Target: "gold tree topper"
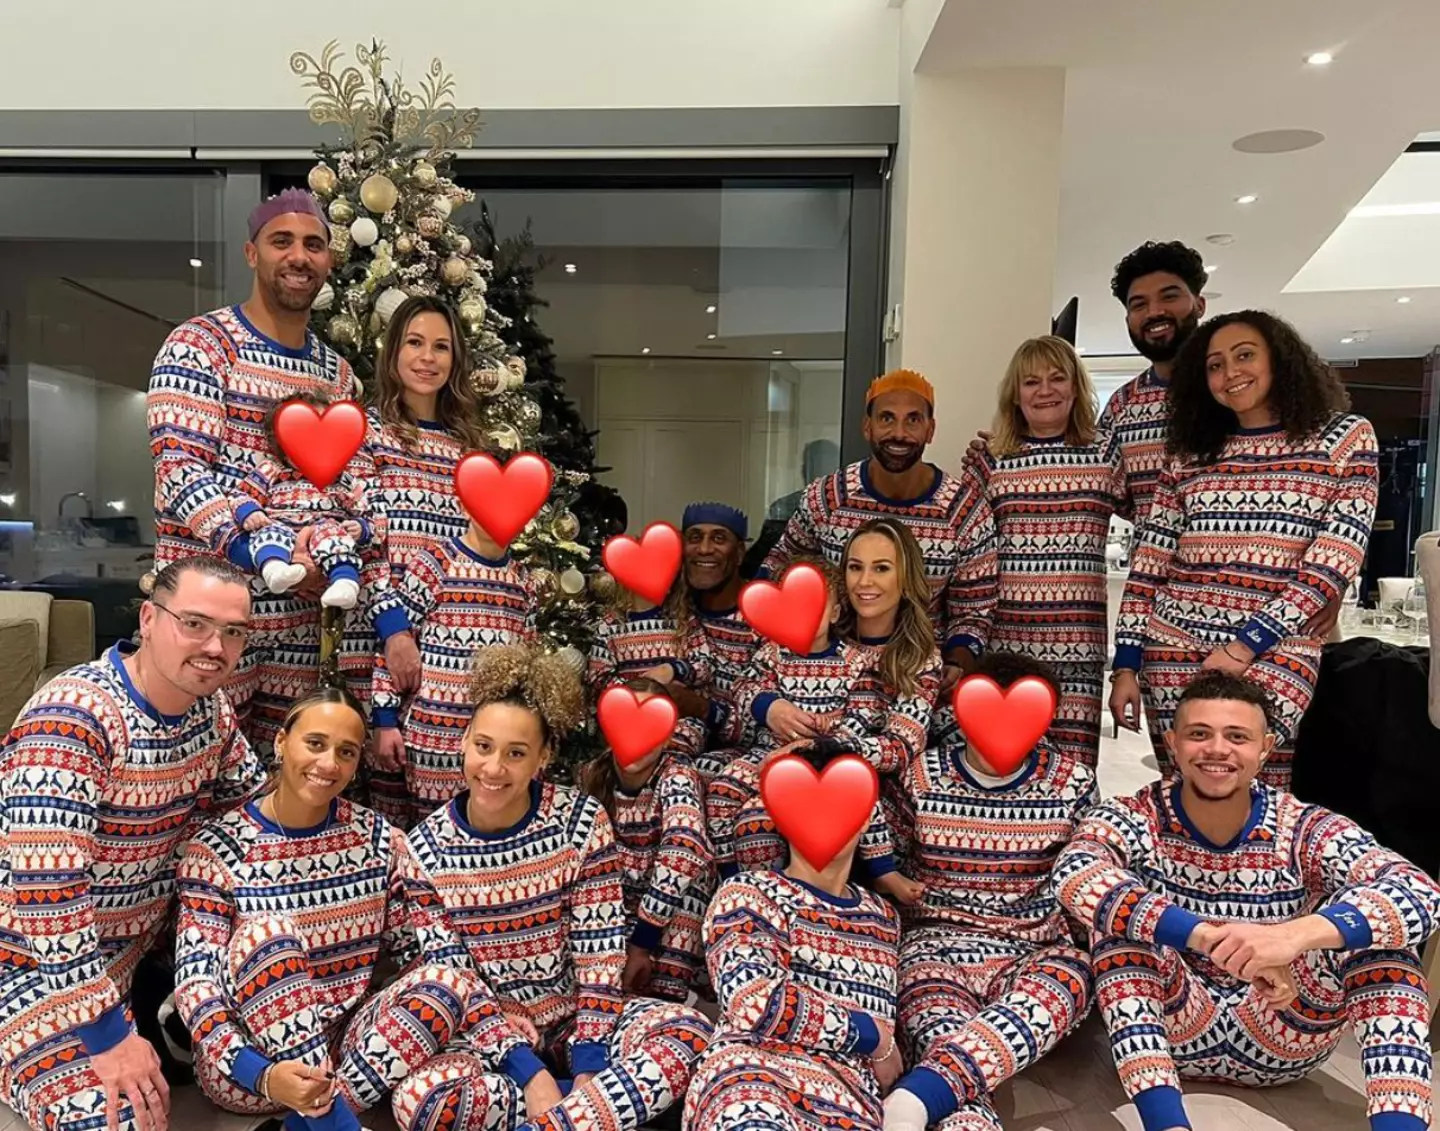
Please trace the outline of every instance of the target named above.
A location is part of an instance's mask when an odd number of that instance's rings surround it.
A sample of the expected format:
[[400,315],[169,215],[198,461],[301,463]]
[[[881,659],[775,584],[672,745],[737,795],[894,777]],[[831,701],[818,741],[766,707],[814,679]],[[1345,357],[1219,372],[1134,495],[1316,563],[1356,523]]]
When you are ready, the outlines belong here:
[[333,39],[322,51],[319,61],[306,52],[294,52],[290,59],[291,70],[316,92],[308,97],[309,115],[315,124],[340,126],[348,144],[357,149],[367,142],[404,144],[425,148],[434,156],[468,146],[481,125],[479,109],[459,110],[454,103],[454,76],[445,71],[439,58],[433,58],[417,92],[406,88],[402,76],[387,80],[383,72],[389,60],[386,47],[381,41],[357,45],[355,53],[359,66],[352,65],[336,70],[343,53]]

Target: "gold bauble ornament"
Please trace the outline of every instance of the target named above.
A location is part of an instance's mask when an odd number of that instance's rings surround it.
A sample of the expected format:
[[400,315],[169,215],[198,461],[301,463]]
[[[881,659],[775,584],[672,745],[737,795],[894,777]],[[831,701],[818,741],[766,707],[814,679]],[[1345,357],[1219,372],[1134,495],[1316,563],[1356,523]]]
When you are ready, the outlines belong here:
[[422,237],[429,239],[438,238],[443,233],[445,221],[440,217],[433,214],[427,214],[420,217],[417,221],[417,229]]
[[339,180],[334,170],[324,163],[319,163],[310,170],[307,176],[307,182],[311,191],[322,197],[328,197],[333,194]]
[[595,596],[602,601],[613,601],[618,591],[618,585],[614,577],[606,571],[600,569],[591,578],[591,589]]
[[578,518],[573,512],[565,510],[553,521],[551,529],[552,533],[559,541],[575,541],[580,531],[580,522]]
[[360,339],[360,325],[354,316],[348,313],[341,313],[330,319],[327,325],[327,334],[331,343],[337,347],[354,348],[358,346]]
[[472,248],[472,243],[468,236],[462,235],[457,239],[455,246],[455,250],[458,255],[463,257],[467,257],[471,254]]
[[417,184],[424,188],[433,188],[438,179],[438,173],[434,166],[426,161],[422,160],[415,163],[412,169],[412,175]]
[[430,202],[429,206],[431,211],[443,218],[448,218],[451,214],[453,206],[447,196],[435,196]]
[[487,306],[484,300],[477,297],[471,297],[463,300],[459,307],[459,313],[462,320],[467,324],[482,325],[487,311]]
[[539,597],[543,600],[548,600],[554,597],[559,590],[559,580],[553,571],[542,568],[537,568],[529,571],[532,582]]
[[572,646],[567,645],[557,650],[556,654],[571,670],[576,676],[581,675],[586,671],[587,663],[584,654]]
[[393,181],[384,174],[376,173],[367,178],[361,185],[360,194],[361,201],[370,212],[383,215],[394,208],[399,198],[399,193]]
[[504,379],[503,371],[496,367],[486,366],[471,372],[470,379],[472,387],[477,394],[482,397],[489,397],[498,392]]
[[527,370],[524,360],[517,356],[511,355],[504,358],[504,365],[515,379],[514,383],[516,387],[523,383]]
[[443,282],[448,285],[454,287],[460,286],[468,279],[469,267],[465,260],[458,257],[451,257],[443,262],[440,269],[440,275]]
[[503,451],[512,452],[519,451],[522,443],[519,433],[511,426],[507,424],[502,424],[490,430],[486,435],[486,439],[493,447]]
[[346,263],[350,254],[352,243],[348,230],[341,228],[333,231],[329,247],[335,264],[342,265]]
[[355,209],[349,200],[343,197],[338,197],[329,204],[327,211],[328,215],[333,224],[348,225],[355,217]]
[[514,417],[515,422],[523,433],[531,434],[538,430],[543,420],[543,413],[538,403],[534,400],[527,397],[519,400],[515,406]]
[[403,233],[396,237],[393,244],[394,251],[401,256],[409,256],[415,249],[415,240],[409,233]]
[[584,592],[586,582],[584,574],[574,567],[570,567],[561,573],[559,581],[561,590],[568,596],[577,596]]

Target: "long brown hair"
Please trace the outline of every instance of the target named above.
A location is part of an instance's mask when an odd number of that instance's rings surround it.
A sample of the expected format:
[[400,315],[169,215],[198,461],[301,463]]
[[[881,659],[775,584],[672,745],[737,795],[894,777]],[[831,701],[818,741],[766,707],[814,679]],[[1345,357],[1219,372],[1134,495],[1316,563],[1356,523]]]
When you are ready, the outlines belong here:
[[[621,783],[613,752],[607,749],[590,760],[580,769],[579,784],[582,791],[598,799],[613,822],[615,815],[615,793]],[[634,676],[622,681],[617,685],[627,688],[637,695],[645,694],[672,700],[668,687],[646,676]]]
[[[879,671],[886,685],[899,696],[911,696],[917,691],[919,674],[934,658],[937,652],[934,627],[929,612],[931,590],[925,570],[922,550],[914,535],[904,523],[893,519],[881,518],[867,521],[855,530],[846,543],[841,562],[848,562],[852,546],[859,537],[877,533],[888,539],[894,549],[901,590],[901,600],[896,615],[895,629],[881,652]],[[842,603],[840,630],[846,638],[857,639],[857,616],[851,603],[847,600]]]
[[403,300],[391,318],[376,365],[376,385],[374,402],[383,423],[393,428],[406,446],[417,444],[419,436],[418,420],[404,400],[404,386],[398,375],[398,357],[411,322],[420,314],[437,313],[446,320],[452,344],[450,377],[437,396],[436,420],[450,433],[458,438],[467,451],[485,450],[485,442],[480,420],[480,400],[470,381],[470,350],[458,314],[450,304],[434,296],[418,295]]
[[1075,395],[1065,433],[1065,441],[1072,446],[1087,445],[1095,441],[1098,400],[1086,367],[1071,344],[1058,336],[1046,335],[1023,342],[1013,355],[998,391],[998,404],[988,448],[995,457],[1011,456],[1021,449],[1027,427],[1019,401],[1020,384],[1025,377],[1054,368],[1069,376]]

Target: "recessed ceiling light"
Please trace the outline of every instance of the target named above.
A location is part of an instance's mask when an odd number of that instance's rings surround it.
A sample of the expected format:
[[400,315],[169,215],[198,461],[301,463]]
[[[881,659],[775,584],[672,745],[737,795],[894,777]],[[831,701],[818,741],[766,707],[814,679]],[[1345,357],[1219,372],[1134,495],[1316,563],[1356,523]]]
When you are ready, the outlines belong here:
[[784,351],[781,349],[773,349],[771,352],[773,356],[782,356]]
[[1235,242],[1235,235],[1227,233],[1217,233],[1206,236],[1206,241],[1211,244],[1219,246],[1229,246]]
[[1232,143],[1232,148],[1238,152],[1250,154],[1275,154],[1295,152],[1321,145],[1326,139],[1325,135],[1317,131],[1304,129],[1275,129],[1245,135]]
[[1397,304],[1409,304],[1412,300],[1410,296],[1401,296],[1396,299]]
[[1320,51],[1309,54],[1304,61],[1309,65],[1320,67],[1327,66],[1333,62],[1334,58],[1333,53],[1326,51]]
[[1351,336],[1341,337],[1340,342],[1342,344],[1351,344],[1356,340]]
[[648,355],[651,351],[650,347],[643,347],[640,351],[642,355]]
[[198,258],[190,258],[189,264],[192,269],[198,269],[203,267],[203,261]]
[[568,274],[575,274],[578,269],[576,264],[572,263],[567,263],[564,267],[565,272]]
[[714,332],[706,334],[707,340],[715,340],[717,336]]
[[1254,204],[1258,199],[1258,195],[1254,194],[1245,194],[1235,198],[1235,203],[1242,205]]
[[1219,269],[1219,265],[1215,264],[1204,264],[1204,269],[1208,274],[1212,274]]
[[713,304],[707,305],[705,313],[709,314],[715,314],[717,311],[717,306]]

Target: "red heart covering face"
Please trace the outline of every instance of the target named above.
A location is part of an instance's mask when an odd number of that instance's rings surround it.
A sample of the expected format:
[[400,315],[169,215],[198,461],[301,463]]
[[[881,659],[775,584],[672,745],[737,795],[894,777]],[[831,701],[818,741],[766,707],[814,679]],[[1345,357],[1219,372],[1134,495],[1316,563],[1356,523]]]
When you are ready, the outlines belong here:
[[663,696],[654,695],[641,702],[631,688],[616,686],[608,689],[600,696],[597,714],[600,727],[620,766],[627,769],[639,762],[670,740],[677,723],[678,714],[675,702]]
[[360,448],[366,431],[366,419],[360,407],[350,400],[327,405],[322,413],[313,406],[292,400],[282,406],[275,417],[274,428],[279,446],[291,465],[319,490],[327,489],[338,477]]
[[455,473],[456,491],[467,513],[500,547],[508,546],[535,516],[548,498],[553,481],[553,471],[546,459],[531,453],[521,453],[511,458],[503,468],[493,456],[481,453],[470,453],[458,463]]
[[657,605],[662,604],[668,595],[681,566],[682,544],[679,532],[668,523],[656,522],[647,527],[639,540],[623,535],[617,535],[606,542],[602,555],[603,563],[619,584]]
[[760,786],[761,797],[779,832],[812,867],[821,871],[870,821],[878,795],[878,779],[873,768],[857,756],[845,755],[832,761],[819,774],[807,761],[789,754],[770,763],[762,772]]
[[952,700],[957,722],[968,744],[974,747],[989,765],[1002,775],[1010,774],[1028,757],[1052,723],[1056,707],[1056,695],[1048,683],[1034,676],[1023,677],[1004,690],[989,676],[973,675],[956,684]]
[[767,581],[753,581],[740,590],[739,605],[744,619],[761,635],[796,653],[806,654],[811,650],[825,614],[830,598],[824,578],[813,566],[802,564],[789,568],[778,585]]

